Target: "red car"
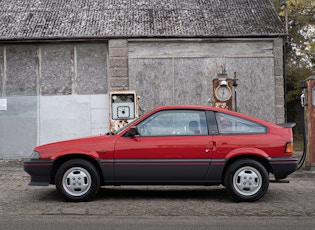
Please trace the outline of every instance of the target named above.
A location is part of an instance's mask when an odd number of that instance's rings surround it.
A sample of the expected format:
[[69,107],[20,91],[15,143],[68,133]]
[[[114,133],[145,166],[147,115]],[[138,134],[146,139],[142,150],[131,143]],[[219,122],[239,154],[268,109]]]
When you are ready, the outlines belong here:
[[273,174],[276,180],[283,179],[297,169],[297,159],[292,157],[293,148],[292,123],[280,126],[255,118],[231,111],[205,106],[164,106],[157,108],[116,132],[98,136],[59,142],[36,147],[29,160],[25,161],[24,166],[25,171],[31,175],[30,185],[46,186],[50,184],[55,184],[57,189],[66,200],[75,201],[85,201],[90,200],[98,193],[100,186],[115,185],[224,185],[231,197],[239,201],[255,201],[263,197],[269,187],[269,174]]

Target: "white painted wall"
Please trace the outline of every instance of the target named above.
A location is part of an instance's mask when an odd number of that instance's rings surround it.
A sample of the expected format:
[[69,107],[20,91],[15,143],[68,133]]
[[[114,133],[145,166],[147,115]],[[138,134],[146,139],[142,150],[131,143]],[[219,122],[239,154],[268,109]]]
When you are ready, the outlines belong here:
[[58,96],[41,96],[39,100],[39,129],[38,144],[43,144],[68,139],[93,135],[99,135],[108,132],[109,128],[109,97],[107,93],[103,95],[80,95]]
[[109,94],[103,94],[101,95],[80,95],[58,96],[36,96],[14,97],[7,97],[7,110],[0,110],[0,159],[17,159],[26,158],[30,156],[35,146],[52,142],[86,136],[103,134],[109,131]]
[[37,108],[38,102],[37,104],[38,96],[20,96],[18,97],[6,97],[7,101],[7,106],[6,110],[0,110],[0,159],[19,159],[23,157],[27,157],[31,154],[33,149],[36,144],[37,137],[37,121],[38,115]]

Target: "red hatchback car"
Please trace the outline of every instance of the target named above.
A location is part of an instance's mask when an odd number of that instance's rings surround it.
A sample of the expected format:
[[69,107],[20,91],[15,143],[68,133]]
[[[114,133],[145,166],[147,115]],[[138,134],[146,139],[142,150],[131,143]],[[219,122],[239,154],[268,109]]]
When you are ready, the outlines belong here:
[[256,201],[265,195],[269,185],[269,174],[273,174],[276,180],[283,179],[297,169],[297,159],[292,157],[293,145],[292,128],[294,124],[277,125],[255,118],[231,111],[205,106],[164,106],[157,108],[114,133],[91,137],[59,142],[36,147],[29,160],[24,162],[24,170],[31,175],[30,185],[46,186],[50,184],[55,184],[57,189],[66,200],[75,201],[84,201],[91,200],[98,192],[101,186],[113,185],[224,185],[231,197],[239,201]]

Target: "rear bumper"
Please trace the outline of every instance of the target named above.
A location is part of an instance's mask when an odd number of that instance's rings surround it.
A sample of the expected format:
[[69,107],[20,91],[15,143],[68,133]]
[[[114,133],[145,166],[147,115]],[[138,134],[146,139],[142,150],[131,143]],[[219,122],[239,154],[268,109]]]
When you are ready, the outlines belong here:
[[289,175],[297,170],[298,161],[296,158],[290,157],[286,157],[288,158],[273,158],[269,159],[271,167],[272,167],[273,173],[276,179],[283,179],[287,177]]
[[52,169],[53,161],[49,160],[29,160],[24,162],[24,169],[31,177],[29,184],[29,185],[38,186],[48,186],[50,183],[51,173]]

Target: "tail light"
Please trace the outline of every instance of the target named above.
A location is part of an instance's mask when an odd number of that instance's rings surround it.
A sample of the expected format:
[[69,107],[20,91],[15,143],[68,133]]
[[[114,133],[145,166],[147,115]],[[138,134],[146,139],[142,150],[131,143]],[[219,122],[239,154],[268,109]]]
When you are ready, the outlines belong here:
[[294,149],[293,142],[287,142],[285,148],[285,153],[293,153]]

